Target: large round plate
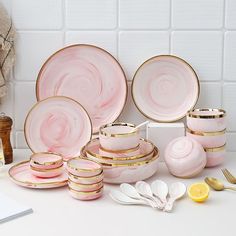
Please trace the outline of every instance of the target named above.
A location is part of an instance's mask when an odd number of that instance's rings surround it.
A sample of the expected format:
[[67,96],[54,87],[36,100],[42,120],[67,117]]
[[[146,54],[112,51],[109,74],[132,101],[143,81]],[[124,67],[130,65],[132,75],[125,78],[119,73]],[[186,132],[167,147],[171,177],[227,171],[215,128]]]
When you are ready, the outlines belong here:
[[30,149],[34,152],[52,152],[61,154],[65,160],[79,155],[81,147],[85,145],[91,138],[92,128],[90,119],[84,108],[77,102],[69,98],[61,96],[62,97],[54,97],[48,98],[37,103],[29,112],[25,121],[25,138]]
[[153,120],[161,122],[170,122],[178,120],[185,116],[188,110],[192,109],[198,100],[200,87],[197,75],[191,66],[184,60],[175,56],[167,55],[162,55],[151,58],[142,64],[135,73],[132,83],[132,94],[134,102],[138,109],[147,117]]
[[125,75],[118,61],[110,54],[104,50],[95,46],[89,45],[79,44],[66,47],[58,51],[47,60],[42,67],[38,75],[36,86],[36,94],[38,101],[49,97],[59,95],[70,97],[82,104],[88,112],[91,118],[93,127],[93,132],[96,133],[102,125],[113,122],[117,119],[123,109],[127,96],[127,83]]
[[67,185],[67,181],[68,177],[65,170],[62,175],[52,178],[39,178],[31,174],[29,161],[23,161],[11,167],[8,172],[10,177],[13,182],[21,186],[29,188],[41,188],[39,189],[54,188],[61,187]]

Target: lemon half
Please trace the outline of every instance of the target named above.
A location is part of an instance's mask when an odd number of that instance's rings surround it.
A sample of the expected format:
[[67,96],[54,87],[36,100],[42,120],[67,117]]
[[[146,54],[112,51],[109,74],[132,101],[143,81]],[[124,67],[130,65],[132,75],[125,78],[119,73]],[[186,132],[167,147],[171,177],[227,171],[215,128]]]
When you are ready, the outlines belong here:
[[188,188],[188,195],[193,201],[198,202],[203,202],[207,200],[209,195],[210,190],[209,186],[205,183],[195,183],[191,185]]

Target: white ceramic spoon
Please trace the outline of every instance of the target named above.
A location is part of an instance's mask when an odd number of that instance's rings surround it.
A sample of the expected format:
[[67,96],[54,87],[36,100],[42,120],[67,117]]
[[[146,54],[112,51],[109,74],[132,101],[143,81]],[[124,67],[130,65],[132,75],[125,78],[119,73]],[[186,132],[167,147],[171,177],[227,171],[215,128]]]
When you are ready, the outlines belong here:
[[124,183],[120,185],[120,188],[123,193],[129,197],[136,200],[142,200],[144,201],[154,208],[157,208],[157,205],[155,201],[149,200],[149,199],[142,196],[138,193],[136,189],[132,185],[125,183]]
[[184,196],[184,195],[186,191],[186,187],[183,183],[179,182],[177,182],[172,184],[171,184],[169,188],[169,195],[170,197],[167,203],[164,208],[164,211],[169,212],[172,210],[174,202],[178,199],[179,199]]
[[151,189],[154,195],[159,198],[164,205],[167,203],[168,188],[167,184],[163,181],[159,180],[155,180],[155,181],[151,183]]
[[145,205],[149,206],[151,205],[146,202],[142,200],[139,200],[133,199],[129,197],[123,193],[119,191],[115,190],[111,190],[109,195],[110,195],[111,198],[116,202],[123,205]]
[[149,121],[144,121],[146,122],[143,122],[136,126],[135,129],[136,130],[145,125],[149,123]]
[[153,196],[153,194],[151,188],[149,184],[143,181],[138,181],[135,185],[137,191],[140,195],[149,199],[155,202],[158,208],[159,209],[163,209],[164,205],[163,204],[160,200]]

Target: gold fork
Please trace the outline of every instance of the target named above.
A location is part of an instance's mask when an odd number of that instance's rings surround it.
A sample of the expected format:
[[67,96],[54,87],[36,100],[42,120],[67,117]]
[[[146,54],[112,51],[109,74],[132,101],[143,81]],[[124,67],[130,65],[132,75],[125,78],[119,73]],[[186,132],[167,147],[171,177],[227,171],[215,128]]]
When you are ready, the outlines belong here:
[[228,182],[233,183],[231,184],[236,184],[236,177],[234,177],[227,169],[223,169],[220,171],[222,171],[224,175]]

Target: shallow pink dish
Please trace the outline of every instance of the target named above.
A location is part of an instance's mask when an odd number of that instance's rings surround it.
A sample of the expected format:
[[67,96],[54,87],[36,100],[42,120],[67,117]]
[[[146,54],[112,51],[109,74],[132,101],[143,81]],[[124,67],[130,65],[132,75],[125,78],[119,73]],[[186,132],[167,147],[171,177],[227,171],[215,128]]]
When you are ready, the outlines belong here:
[[26,118],[24,130],[25,130],[25,137],[28,145],[34,153],[43,152],[51,152],[60,154],[67,160],[80,154],[80,149],[90,140],[92,131],[90,118],[87,113],[81,105],[72,99],[65,97],[52,97],[37,103],[29,112]]
[[108,156],[106,156],[100,155],[100,144],[99,139],[92,139],[86,146],[82,148],[81,153],[86,153],[85,155],[91,159],[102,164],[127,164],[136,162],[149,160],[153,155],[154,148],[154,144],[146,140],[142,139],[140,139],[139,150],[139,154],[132,156],[122,155],[124,156],[118,156],[114,153]]
[[67,168],[68,172],[74,175],[82,177],[91,177],[99,175],[102,171],[102,166],[98,163],[94,161],[85,159],[83,158],[73,158],[67,162]]
[[207,160],[206,158],[206,154],[203,148],[198,142],[191,138],[187,137],[180,137],[171,141],[167,146],[165,152],[165,162],[170,173],[175,176],[183,178],[190,178],[195,176],[201,172],[204,168],[206,165]]
[[53,169],[57,168],[63,165],[63,158],[62,156],[58,154],[45,152],[40,152],[42,153],[33,153],[30,158],[30,165],[35,168],[44,170]]
[[82,104],[88,112],[91,118],[93,126],[93,132],[98,132],[100,126],[113,122],[118,118],[125,104],[127,96],[127,81],[123,70],[117,60],[110,54],[106,51],[96,46],[83,44],[78,44],[66,47],[53,54],[43,65],[38,75],[36,86],[36,90],[37,100],[39,101],[48,97],[61,95],[70,97]]
[[81,184],[85,184],[85,185],[98,183],[98,182],[102,181],[104,177],[103,172],[95,176],[91,177],[82,177],[74,175],[70,173],[68,173],[68,179],[76,183]]
[[79,200],[85,200],[83,201],[89,200],[93,200],[97,199],[101,197],[103,193],[103,187],[100,189],[93,191],[89,192],[85,192],[77,191],[74,190],[69,187],[69,192],[72,197]]
[[99,138],[101,147],[107,150],[115,151],[119,152],[120,151],[136,148],[139,144],[140,137],[139,130],[135,129],[135,125],[127,123],[111,123],[100,127],[99,132]]
[[85,192],[95,191],[103,187],[103,181],[97,182],[99,183],[91,184],[86,184],[76,183],[70,180],[68,180],[68,187],[69,185],[70,189],[72,189],[76,191],[80,191]]
[[[103,165],[104,178],[103,182],[107,183],[118,184],[126,182],[124,183],[132,183],[143,180],[147,179],[156,173],[159,162],[158,160],[159,154],[158,150],[156,147],[152,158],[146,161],[137,161],[137,162],[124,165],[120,164]],[[83,152],[82,150],[82,155],[87,155]]]
[[31,173],[35,176],[41,178],[53,178],[58,176],[62,174],[65,170],[63,164],[62,165],[62,166],[52,169],[38,169],[34,167],[30,166]]
[[226,155],[226,152],[225,145],[222,146],[217,148],[213,148],[205,149],[207,158],[207,162],[206,167],[212,167],[217,166],[223,163],[225,159]]
[[187,124],[188,128],[194,131],[207,132],[212,132],[221,131],[226,129],[226,113],[224,110],[220,109],[210,109],[206,108],[208,109],[195,109],[188,112],[187,117]]
[[30,165],[29,161],[25,161],[17,164],[11,167],[8,172],[11,180],[18,185],[29,188],[44,189],[61,187],[67,185],[68,176],[67,175],[65,171],[60,175],[58,177],[52,178],[39,178],[31,174]]
[[197,75],[191,66],[184,60],[175,56],[169,55],[160,55],[149,59],[142,64],[135,73],[132,83],[132,95],[135,104],[142,114],[153,120],[161,122],[170,122],[178,120],[185,116],[188,110],[192,109],[198,100],[200,87]]
[[187,128],[186,132],[186,136],[194,139],[198,142],[205,148],[211,148],[223,146],[226,142],[226,130],[213,132],[201,132],[193,131]]

